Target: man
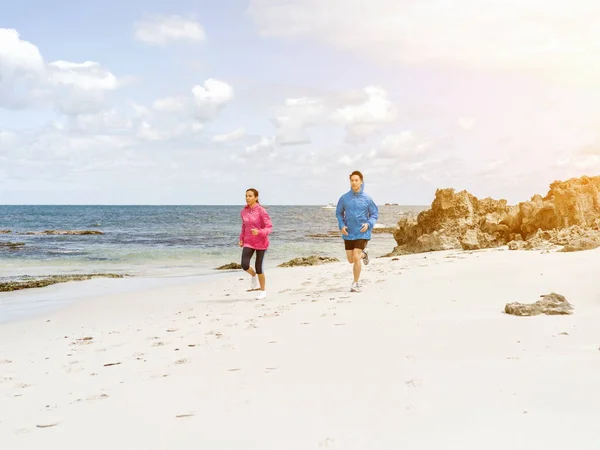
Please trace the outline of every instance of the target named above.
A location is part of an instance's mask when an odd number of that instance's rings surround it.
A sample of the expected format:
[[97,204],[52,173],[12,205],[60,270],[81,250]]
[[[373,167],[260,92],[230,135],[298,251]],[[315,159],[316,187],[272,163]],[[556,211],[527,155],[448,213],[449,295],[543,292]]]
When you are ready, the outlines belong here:
[[360,171],[353,171],[349,178],[351,190],[341,196],[337,204],[336,213],[339,228],[341,231],[345,246],[346,253],[349,263],[353,264],[353,272],[354,280],[351,287],[351,292],[360,292],[359,281],[363,259],[366,266],[369,262],[367,243],[371,238],[371,231],[378,220],[378,208],[369,195],[365,194],[363,176]]

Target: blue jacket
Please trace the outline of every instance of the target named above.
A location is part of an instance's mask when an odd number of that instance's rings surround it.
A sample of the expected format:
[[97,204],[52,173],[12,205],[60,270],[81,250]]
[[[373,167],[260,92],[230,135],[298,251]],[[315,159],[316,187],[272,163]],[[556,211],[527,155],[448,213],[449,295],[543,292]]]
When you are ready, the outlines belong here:
[[[378,218],[378,208],[370,196],[364,193],[364,182],[357,193],[351,190],[342,195],[337,203],[336,214],[340,231],[345,226],[347,226],[348,235],[341,235],[344,240],[371,239],[371,231],[376,223]],[[361,233],[360,230],[364,223],[368,223],[369,227],[366,231]]]

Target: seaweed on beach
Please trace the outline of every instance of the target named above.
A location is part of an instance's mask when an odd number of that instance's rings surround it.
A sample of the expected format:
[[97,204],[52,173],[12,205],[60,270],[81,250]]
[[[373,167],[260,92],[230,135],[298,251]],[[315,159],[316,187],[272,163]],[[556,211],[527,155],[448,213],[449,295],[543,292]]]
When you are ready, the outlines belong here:
[[124,278],[126,275],[107,273],[100,273],[96,274],[66,275],[60,275],[44,276],[29,280],[0,282],[0,292],[6,292],[32,288],[39,288],[63,282],[88,280],[94,278]]
[[286,267],[309,266],[313,266],[318,265],[335,262],[339,262],[338,258],[310,255],[312,256],[295,258],[289,261],[279,264],[278,267]]
[[214,270],[227,270],[242,269],[242,268],[241,264],[233,262],[228,264],[226,264],[218,267]]

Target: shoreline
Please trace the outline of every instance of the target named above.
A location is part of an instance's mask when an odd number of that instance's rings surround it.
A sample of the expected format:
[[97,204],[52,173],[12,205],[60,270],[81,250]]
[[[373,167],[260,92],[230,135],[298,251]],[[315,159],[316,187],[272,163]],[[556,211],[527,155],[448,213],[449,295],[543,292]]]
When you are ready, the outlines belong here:
[[[63,305],[97,296],[93,291],[117,293],[121,290],[129,293],[131,289],[142,290],[144,285],[156,286],[177,284],[177,280],[203,280],[223,276],[230,273],[247,276],[241,269],[227,270],[216,270],[218,266],[235,262],[239,263],[240,250],[236,250],[237,261],[230,261],[228,257],[210,259],[210,267],[205,261],[195,266],[184,265],[172,267],[163,265],[163,262],[156,262],[142,269],[138,266],[112,265],[102,267],[101,271],[88,270],[96,267],[69,266],[49,274],[42,264],[33,271],[28,267],[29,274],[24,276],[42,277],[60,275],[78,275],[92,271],[96,273],[113,273],[124,275],[129,281],[103,280],[90,283],[91,280],[55,284],[41,288],[29,288],[18,291],[0,292],[0,323],[11,321],[13,317],[21,317],[39,314],[34,312],[28,314],[26,309],[34,310],[39,308],[38,304],[43,304],[43,311],[51,309],[59,308]],[[392,248],[395,241],[391,235],[375,235],[370,243],[372,259],[383,255]],[[267,255],[264,265],[266,271],[270,272],[279,269],[278,265],[289,260],[280,258],[272,259]],[[329,251],[321,253],[333,256],[342,262],[346,259],[342,242],[334,242],[337,252]],[[19,276],[0,277],[0,281],[14,281]],[[74,284],[82,284],[75,288]],[[15,297],[16,292],[21,293]]]
[[[7,448],[18,450],[30,448],[160,450],[167,448],[262,449],[380,449],[401,448],[498,449],[561,448],[594,449],[600,437],[597,421],[598,321],[600,317],[600,297],[592,282],[600,249],[574,253],[491,250],[449,251],[374,259],[363,270],[363,293],[350,293],[351,267],[343,262],[320,266],[271,269],[267,283],[268,299],[256,302],[246,275],[225,273],[218,279],[154,287],[133,292],[102,295],[69,304],[58,311],[22,321],[0,324],[0,395],[5,413],[0,418],[0,433]],[[575,305],[574,315],[517,317],[503,313],[504,304],[515,301],[531,303],[553,290]]]

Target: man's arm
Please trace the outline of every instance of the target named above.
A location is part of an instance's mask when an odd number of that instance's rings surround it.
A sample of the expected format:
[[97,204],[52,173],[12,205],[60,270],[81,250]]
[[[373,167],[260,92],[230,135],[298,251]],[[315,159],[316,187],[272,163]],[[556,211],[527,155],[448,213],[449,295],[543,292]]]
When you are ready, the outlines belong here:
[[368,207],[369,218],[367,222],[369,225],[370,229],[373,229],[378,219],[378,208],[377,206],[371,198]]
[[336,212],[336,217],[338,221],[338,227],[340,230],[345,226],[346,226],[345,222],[344,213],[345,211],[342,198],[341,196],[337,203]]

